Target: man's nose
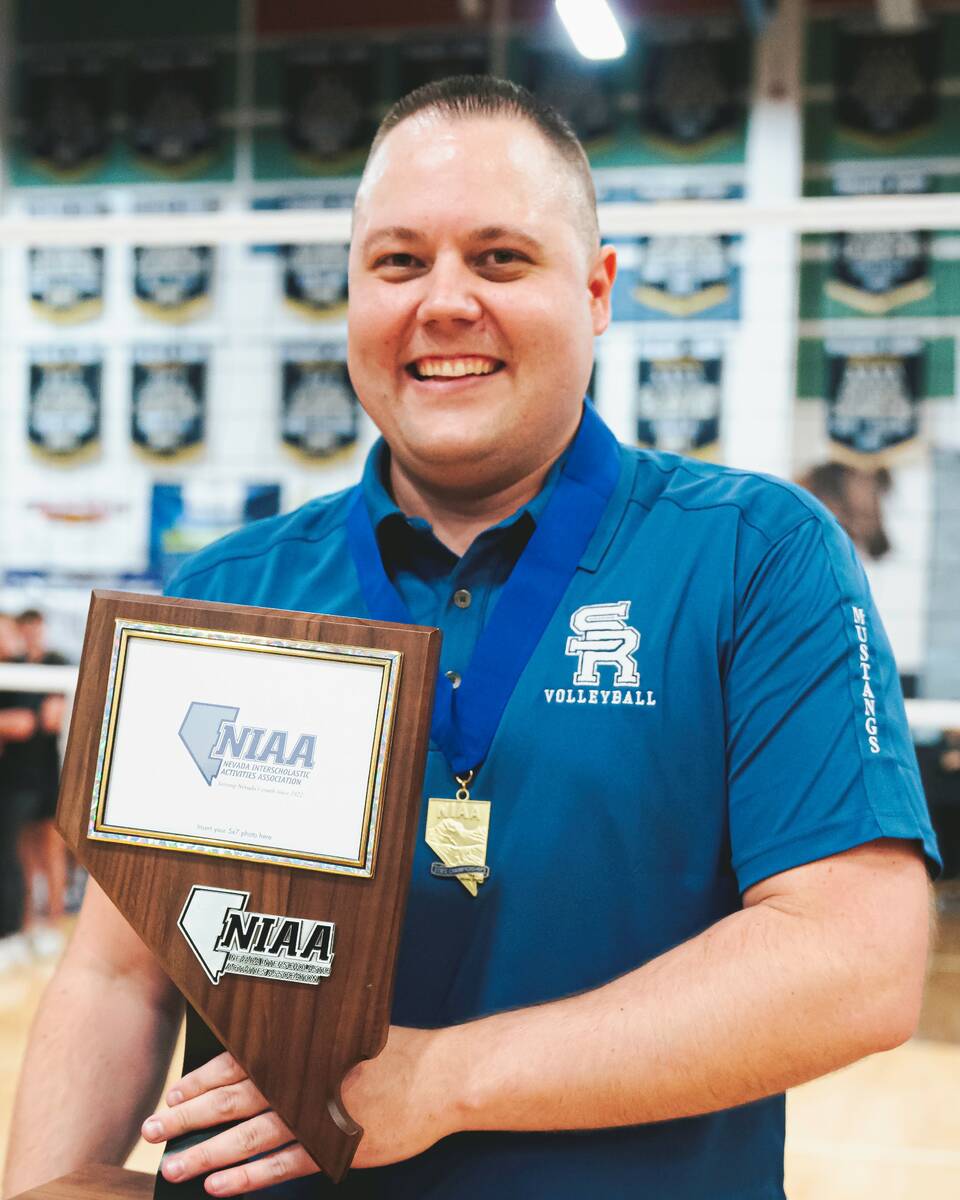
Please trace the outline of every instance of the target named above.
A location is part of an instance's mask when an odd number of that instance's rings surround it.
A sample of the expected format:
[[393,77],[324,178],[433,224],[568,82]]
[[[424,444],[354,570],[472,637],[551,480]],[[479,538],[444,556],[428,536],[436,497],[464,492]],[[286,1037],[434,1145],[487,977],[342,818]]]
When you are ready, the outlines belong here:
[[476,322],[482,314],[482,308],[475,292],[476,276],[461,259],[438,257],[429,273],[424,278],[425,291],[418,310],[418,317],[421,322]]

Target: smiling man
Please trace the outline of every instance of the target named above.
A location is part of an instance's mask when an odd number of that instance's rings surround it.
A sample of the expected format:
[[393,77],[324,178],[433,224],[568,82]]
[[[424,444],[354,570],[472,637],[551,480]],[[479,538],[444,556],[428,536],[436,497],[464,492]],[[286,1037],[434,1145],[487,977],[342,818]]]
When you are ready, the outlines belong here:
[[[459,787],[491,805],[482,871],[467,879],[437,871],[438,811],[424,804],[387,1048],[346,1077],[343,1101],[365,1131],[353,1169],[336,1193],[229,1055],[184,1078],[143,1128],[152,1141],[238,1117],[237,1127],[164,1160],[170,1181],[208,1172],[207,1191],[225,1197],[282,1183],[285,1195],[436,1199],[464,1189],[514,1200],[636,1196],[659,1200],[772,1200],[783,1195],[784,1089],[908,1038],[918,1017],[927,944],[927,869],[937,862],[888,645],[857,560],[833,520],[805,494],[781,481],[619,446],[584,397],[595,339],[607,327],[616,256],[599,242],[592,186],[584,154],[564,122],[512,83],[471,77],[430,85],[406,98],[384,119],[358,192],[350,266],[350,372],[361,402],[382,431],[359,486],[240,532],[195,556],[172,585],[181,596],[438,624],[444,629],[440,718],[435,723],[423,796],[448,797]],[[40,1013],[25,1071],[11,1150],[9,1193],[90,1160],[119,1160],[156,1093],[179,1009],[156,964],[97,889],[91,889],[75,938]]]

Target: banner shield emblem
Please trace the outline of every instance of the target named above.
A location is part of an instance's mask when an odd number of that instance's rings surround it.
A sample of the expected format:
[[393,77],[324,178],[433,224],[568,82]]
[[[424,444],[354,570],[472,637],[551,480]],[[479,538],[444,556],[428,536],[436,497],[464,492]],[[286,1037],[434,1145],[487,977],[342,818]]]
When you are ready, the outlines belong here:
[[835,111],[836,123],[846,136],[877,152],[891,151],[921,136],[933,126],[939,114],[940,60],[937,31],[933,28],[907,33],[866,33],[850,30],[841,34],[838,42]]
[[155,319],[173,323],[185,322],[204,314],[210,307],[214,258],[214,249],[208,246],[180,247],[172,246],[134,247],[134,298],[139,308]]
[[631,300],[642,308],[639,316],[687,318],[708,313],[713,317],[737,316],[739,271],[733,260],[733,239],[725,235],[664,235],[637,238],[636,269],[632,276]]
[[330,320],[345,315],[347,305],[348,245],[326,244],[305,244],[285,247],[283,258],[283,290],[285,304],[303,316],[319,320]]
[[30,365],[28,420],[28,437],[33,450],[48,460],[66,464],[94,454],[98,446],[101,430],[101,384],[102,366],[98,349],[80,350],[65,349],[59,351],[39,350]]
[[284,444],[302,457],[315,461],[327,458],[354,445],[357,440],[359,425],[359,405],[350,381],[346,364],[337,348],[320,346],[313,348],[287,347],[282,367],[282,390],[281,433]]
[[923,364],[922,343],[885,348],[881,343],[871,350],[844,351],[841,347],[827,347],[827,430],[834,456],[862,467],[865,458],[876,466],[892,452],[912,442],[919,435],[919,407],[923,384]]
[[28,262],[29,289],[31,307],[36,314],[48,320],[63,324],[86,321],[98,317],[103,310],[103,286],[104,252],[101,248],[43,247],[29,249]]
[[332,47],[316,47],[291,55],[286,65],[285,128],[290,151],[307,171],[325,173],[358,169],[365,157],[376,127],[375,114],[378,97],[378,80],[372,48],[362,45]]
[[198,53],[188,57],[177,57],[158,51],[143,56],[136,65],[131,83],[132,105],[129,136],[132,151],[143,166],[171,178],[180,178],[198,173],[210,162],[218,148],[219,130],[216,115],[217,81],[215,63],[209,55]]
[[106,156],[110,144],[106,74],[102,63],[96,59],[68,62],[51,59],[34,64],[27,77],[22,115],[26,125],[24,142],[27,154],[35,168],[59,181],[76,182],[93,173]]
[[926,231],[869,231],[834,235],[831,241],[831,273],[824,290],[830,298],[864,313],[881,316],[903,306],[926,298],[933,292],[934,284],[930,269],[929,235]]
[[186,452],[198,449],[203,442],[205,429],[206,351],[196,348],[141,347],[135,352],[132,374],[131,435],[137,448],[150,456],[167,459],[182,458]]
[[720,425],[722,361],[717,346],[710,357],[702,357],[689,346],[684,354],[645,358],[639,362],[636,401],[636,434],[638,443],[660,450],[682,454],[694,454],[706,457],[716,448],[720,434]]
[[735,137],[745,122],[744,90],[746,86],[745,73],[739,58],[741,52],[733,38],[652,44],[644,62],[644,86],[641,104],[640,128],[644,139],[654,147],[671,156],[688,158],[703,155]]

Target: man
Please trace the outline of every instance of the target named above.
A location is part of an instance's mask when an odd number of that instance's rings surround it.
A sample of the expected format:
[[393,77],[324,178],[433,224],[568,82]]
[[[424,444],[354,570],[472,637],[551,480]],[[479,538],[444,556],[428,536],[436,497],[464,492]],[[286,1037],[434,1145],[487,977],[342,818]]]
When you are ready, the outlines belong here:
[[[615,251],[599,247],[592,187],[583,153],[565,124],[512,84],[473,78],[429,85],[399,103],[380,128],[357,198],[350,264],[350,372],[359,397],[384,434],[359,486],[233,536],[195,557],[173,583],[178,595],[375,617],[405,613],[444,627],[441,690],[451,718],[435,726],[424,797],[451,796],[460,783],[491,803],[488,877],[473,896],[457,879],[436,877],[421,828],[400,959],[392,1030],[383,1054],[348,1074],[342,1099],[365,1133],[340,1196],[433,1198],[463,1189],[510,1198],[598,1196],[736,1200],[782,1197],[783,1089],[908,1038],[918,1015],[927,942],[926,859],[937,862],[885,639],[850,546],[818,505],[786,483],[620,448],[583,399],[595,338],[608,324]],[[158,1083],[178,1009],[154,962],[100,894],[93,889],[52,998],[43,1002],[18,1104],[9,1191],[91,1159],[120,1158]],[[335,1194],[229,1055],[183,1079],[143,1129],[152,1141],[238,1117],[238,1126],[164,1162],[172,1181],[209,1171],[207,1191],[230,1196],[302,1176],[302,1196]],[[93,1062],[77,1043],[109,1028]],[[56,1110],[49,1092],[84,1085]]]

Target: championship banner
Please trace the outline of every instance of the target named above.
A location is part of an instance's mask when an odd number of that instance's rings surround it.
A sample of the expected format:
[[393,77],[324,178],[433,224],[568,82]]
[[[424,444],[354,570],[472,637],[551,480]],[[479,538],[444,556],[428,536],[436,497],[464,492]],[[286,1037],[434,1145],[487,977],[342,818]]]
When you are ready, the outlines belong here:
[[912,442],[919,434],[919,407],[924,385],[923,343],[917,339],[898,339],[852,344],[827,342],[827,432],[834,458],[863,467],[866,458],[872,466],[882,465],[892,452]]
[[28,283],[31,309],[40,317],[59,324],[75,323],[93,319],[101,315],[103,307],[104,252],[101,248],[55,247],[31,248],[28,252]]
[[468,37],[425,39],[418,35],[415,39],[405,41],[400,44],[398,71],[400,84],[398,98],[425,84],[452,76],[463,75],[481,75],[489,72],[489,40],[484,37]]
[[653,42],[646,49],[641,61],[640,133],[648,143],[663,153],[686,159],[702,155],[735,138],[745,122],[745,82],[741,60],[743,45],[733,38]]
[[152,318],[170,323],[182,323],[206,314],[210,307],[214,261],[214,249],[208,246],[179,247],[175,246],[134,247],[134,297],[136,305]]
[[93,173],[106,157],[110,143],[107,75],[103,62],[96,58],[68,61],[49,59],[37,61],[27,67],[21,117],[25,128],[24,143],[26,153],[34,168],[60,182],[76,182]]
[[905,305],[927,298],[934,290],[930,261],[930,239],[927,231],[867,231],[832,235],[830,243],[831,273],[823,288],[828,297],[866,314],[881,316]]
[[332,320],[345,316],[347,308],[348,268],[349,244],[318,243],[286,246],[283,251],[283,287],[284,303],[300,315],[316,320]]
[[361,168],[376,128],[378,97],[378,75],[374,47],[362,44],[329,44],[292,52],[283,68],[285,86],[284,109],[286,135],[291,152],[304,169],[326,173],[357,171]]
[[660,320],[671,318],[737,319],[739,315],[740,286],[739,282],[738,239],[727,235],[657,235],[616,242],[620,267],[613,291],[613,310],[616,320]]
[[722,400],[722,361],[720,344],[716,342],[707,344],[686,344],[659,347],[659,353],[645,353],[638,365],[636,400],[636,438],[641,445],[673,453],[712,457],[717,448],[720,436],[720,416]]
[[27,419],[27,431],[32,450],[49,461],[71,465],[94,455],[98,451],[101,431],[101,394],[102,360],[99,347],[39,348],[32,353],[29,370],[29,393]]
[[913,32],[885,33],[875,31],[845,30],[839,33],[836,46],[835,117],[837,125],[846,136],[877,152],[891,152],[921,136],[933,126],[939,114],[940,53],[937,30],[929,28]]
[[590,64],[570,55],[543,49],[539,43],[530,42],[525,45],[525,59],[528,74],[527,85],[540,100],[558,110],[570,123],[588,154],[597,154],[611,146],[617,134],[618,118],[618,71],[608,63]]
[[345,347],[341,343],[290,344],[283,348],[282,369],[281,434],[284,444],[302,458],[313,461],[326,459],[353,446],[357,442],[359,427],[359,405],[347,372]]
[[131,404],[131,437],[137,449],[153,458],[180,459],[199,450],[205,436],[207,351],[202,347],[141,346],[135,348],[133,354]]
[[143,53],[133,66],[129,85],[130,104],[128,137],[132,152],[142,167],[169,177],[180,179],[198,173],[208,165],[218,149],[220,133],[217,116],[217,69],[213,56],[205,52],[181,53],[156,49]]

